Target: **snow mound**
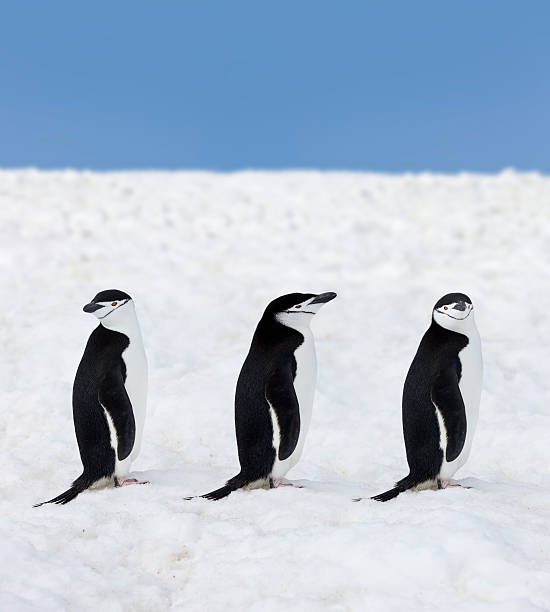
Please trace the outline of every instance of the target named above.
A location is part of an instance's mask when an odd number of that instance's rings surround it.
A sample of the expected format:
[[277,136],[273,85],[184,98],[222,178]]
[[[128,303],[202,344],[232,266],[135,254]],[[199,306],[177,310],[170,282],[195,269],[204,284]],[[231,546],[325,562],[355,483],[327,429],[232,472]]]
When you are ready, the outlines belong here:
[[[550,610],[550,378],[547,365],[550,330],[550,177],[507,171],[497,175],[397,175],[303,172],[244,172],[229,174],[198,172],[52,172],[0,171],[0,262],[3,284],[0,314],[0,536],[2,559],[0,609],[13,611],[58,610],[148,611],[395,610]],[[233,421],[234,385],[259,316],[271,298],[290,291],[333,291],[339,296],[323,309],[314,323],[320,377],[313,418],[302,460],[288,476],[306,488],[236,493],[220,503],[182,498],[216,488],[238,471]],[[474,488],[406,494],[389,503],[351,502],[351,498],[381,492],[406,473],[400,414],[401,387],[435,301],[448,291],[464,291],[473,299],[484,351],[485,375],[479,423],[470,460],[456,476]],[[78,361],[96,320],[80,311],[99,289],[120,288],[134,296],[150,364],[149,414],[135,474],[152,481],[150,485],[85,492],[70,505],[32,508],[32,504],[59,494],[81,471],[72,422],[71,388]]]

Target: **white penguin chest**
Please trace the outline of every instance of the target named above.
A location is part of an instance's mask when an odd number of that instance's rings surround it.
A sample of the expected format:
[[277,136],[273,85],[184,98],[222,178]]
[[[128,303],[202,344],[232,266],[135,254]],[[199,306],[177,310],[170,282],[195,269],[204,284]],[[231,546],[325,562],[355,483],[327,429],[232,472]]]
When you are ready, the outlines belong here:
[[441,470],[441,478],[446,479],[451,478],[458,469],[465,463],[469,456],[478,419],[482,382],[483,368],[480,337],[476,329],[469,336],[469,344],[458,353],[461,364],[461,377],[459,383],[459,387],[465,407],[467,429],[463,449],[457,458],[449,464],[444,458]]
[[296,369],[294,384],[295,391],[298,399],[300,414],[300,439],[302,436],[302,432],[306,434],[310,424],[317,376],[317,361],[314,340],[311,331],[307,330],[309,333],[304,335],[304,343],[295,351]]
[[317,374],[317,364],[314,340],[311,330],[307,329],[300,332],[304,335],[304,341],[294,353],[296,364],[296,373],[294,381],[294,389],[298,400],[300,419],[300,428],[298,440],[295,450],[288,458],[282,461],[278,460],[278,449],[280,437],[278,424],[275,413],[271,407],[274,434],[273,439],[276,457],[272,472],[273,477],[282,478],[300,459],[311,420]]
[[126,367],[126,374],[125,387],[133,407],[134,411],[134,416],[136,420],[140,417],[136,412],[145,407],[145,403],[147,391],[147,362],[144,350],[140,343],[131,342],[121,355]]
[[468,346],[463,349],[459,354],[462,368],[459,386],[465,405],[468,426],[472,425],[474,429],[478,418],[483,368],[479,335],[471,340]]
[[146,413],[146,405],[148,386],[148,365],[144,349],[141,341],[137,340],[134,341],[130,340],[130,344],[121,355],[126,367],[126,373],[125,388],[131,403],[135,422],[135,439],[133,448],[128,458],[127,470],[131,463],[137,456],[140,450],[143,431]]

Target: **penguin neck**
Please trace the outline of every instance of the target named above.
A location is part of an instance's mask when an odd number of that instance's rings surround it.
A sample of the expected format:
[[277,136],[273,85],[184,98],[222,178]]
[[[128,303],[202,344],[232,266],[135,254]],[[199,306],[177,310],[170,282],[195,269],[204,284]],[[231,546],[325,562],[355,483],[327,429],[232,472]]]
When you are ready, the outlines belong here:
[[475,323],[465,326],[461,329],[450,329],[440,325],[437,321],[433,321],[427,333],[428,343],[435,343],[439,347],[445,346],[444,352],[448,352],[453,355],[461,351],[466,347],[472,345],[479,345],[480,341],[478,332]]
[[310,316],[297,313],[280,313],[274,316],[275,321],[286,328],[291,329],[298,332],[304,336],[306,336],[311,333],[310,324],[311,320]]
[[120,317],[112,318],[109,316],[102,320],[100,324],[107,329],[126,335],[131,341],[141,340],[141,333],[135,312],[125,313],[125,317]]
[[258,346],[268,347],[269,351],[274,345],[288,345],[291,351],[293,350],[304,342],[305,337],[310,329],[308,325],[304,330],[289,326],[281,322],[274,316],[263,317],[257,327],[253,341]]

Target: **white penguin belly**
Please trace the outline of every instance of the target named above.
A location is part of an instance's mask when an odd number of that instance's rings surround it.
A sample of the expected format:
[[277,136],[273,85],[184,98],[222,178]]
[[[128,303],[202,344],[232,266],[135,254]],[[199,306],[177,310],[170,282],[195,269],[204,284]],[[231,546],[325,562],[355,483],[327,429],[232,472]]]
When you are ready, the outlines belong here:
[[132,462],[136,459],[140,451],[146,412],[146,405],[148,386],[148,367],[144,349],[140,339],[135,341],[130,340],[130,343],[126,350],[122,353],[122,357],[126,366],[126,373],[125,388],[131,403],[133,411],[135,423],[135,438],[132,450],[127,458],[121,461],[116,458],[115,471],[115,475],[120,476],[124,476],[130,471]]
[[272,478],[282,478],[300,459],[311,420],[317,373],[317,364],[314,340],[311,329],[300,330],[304,337],[304,341],[294,353],[296,361],[296,374],[294,382],[294,387],[298,401],[300,417],[300,428],[298,441],[295,450],[287,459],[280,461],[278,455],[280,436],[280,431],[275,411],[270,407],[274,433],[273,438],[273,445],[276,452],[276,456],[272,472]]
[[[467,429],[463,449],[457,458],[451,462],[447,462],[445,458],[445,450],[439,478],[446,480],[451,478],[459,468],[463,466],[469,456],[478,419],[482,382],[483,367],[480,338],[477,330],[473,330],[469,336],[469,344],[459,353],[462,369],[459,387],[465,405]],[[443,440],[446,448],[447,435],[444,429],[443,419],[439,419],[443,449]]]

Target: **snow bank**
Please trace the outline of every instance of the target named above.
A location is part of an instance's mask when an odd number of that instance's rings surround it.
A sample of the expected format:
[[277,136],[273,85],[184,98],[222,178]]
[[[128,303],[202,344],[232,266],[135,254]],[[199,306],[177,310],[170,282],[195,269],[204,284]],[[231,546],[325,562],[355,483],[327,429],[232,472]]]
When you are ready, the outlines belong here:
[[[550,178],[507,171],[495,176],[462,174],[456,176],[297,172],[219,174],[195,172],[90,173],[90,172],[0,171],[0,261],[3,287],[0,314],[0,465],[0,547],[2,558],[0,610],[150,611],[155,610],[371,610],[550,610],[550,378],[548,370],[550,251]],[[313,324],[318,348],[319,383],[312,425],[301,461],[289,475],[307,488],[236,493],[220,503],[181,499],[219,486],[238,469],[233,424],[233,389],[257,320],[269,300],[285,291],[338,291],[338,298],[321,311]],[[473,298],[484,349],[485,375],[480,420],[470,460],[457,475],[474,488],[403,495],[389,504],[351,503],[352,496],[378,494],[407,472],[399,417],[402,383],[436,299],[448,291],[464,291]],[[68,506],[33,509],[32,504],[62,492],[81,471],[71,416],[71,385],[85,342],[96,321],[80,310],[99,289],[118,287],[134,295],[150,363],[150,400],[142,453],[134,467],[151,485],[86,492]]]

